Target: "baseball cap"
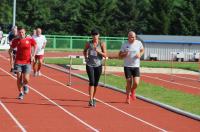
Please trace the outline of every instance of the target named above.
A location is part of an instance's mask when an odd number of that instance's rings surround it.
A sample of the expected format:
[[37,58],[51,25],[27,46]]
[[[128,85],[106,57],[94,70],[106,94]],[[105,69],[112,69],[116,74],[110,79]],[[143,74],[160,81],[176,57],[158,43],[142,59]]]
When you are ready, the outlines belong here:
[[100,32],[96,29],[92,29],[91,31],[91,35],[98,35],[99,33]]

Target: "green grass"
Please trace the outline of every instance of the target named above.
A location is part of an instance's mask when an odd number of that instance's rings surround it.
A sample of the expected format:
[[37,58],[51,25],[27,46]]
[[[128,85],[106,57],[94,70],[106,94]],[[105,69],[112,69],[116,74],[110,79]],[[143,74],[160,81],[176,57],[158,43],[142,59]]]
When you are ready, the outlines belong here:
[[51,48],[45,48],[45,51],[56,51],[69,52],[82,52],[84,50],[82,49],[77,49],[63,48],[55,48],[57,49]]
[[[52,64],[60,64],[69,65],[70,63],[70,59],[68,58],[45,58],[44,61],[45,63]],[[71,65],[83,65],[83,60],[79,58],[74,59],[73,57],[73,64]]]
[[[158,68],[171,68],[171,63],[168,61],[141,61],[141,67],[145,67]],[[174,62],[173,65],[174,68],[183,69],[194,71],[199,71],[199,67],[198,62]],[[54,64],[69,64],[69,59],[67,58],[45,58],[45,63]],[[110,59],[105,63],[109,66],[123,66],[123,60],[117,59]],[[82,59],[77,58],[73,58],[73,65],[82,65],[83,63]]]
[[[177,90],[167,89],[167,88],[155,85],[141,81],[139,86],[136,91],[136,93],[147,98],[154,99],[152,100],[158,101],[163,103],[180,109],[194,114],[200,115],[200,96],[188,94]],[[124,77],[116,76],[110,74],[106,76],[106,83],[110,85],[114,86],[120,89],[125,90],[125,86],[126,84],[125,79]],[[104,76],[102,75],[100,79],[101,82],[104,82]],[[88,76],[84,74],[83,76],[87,77]]]

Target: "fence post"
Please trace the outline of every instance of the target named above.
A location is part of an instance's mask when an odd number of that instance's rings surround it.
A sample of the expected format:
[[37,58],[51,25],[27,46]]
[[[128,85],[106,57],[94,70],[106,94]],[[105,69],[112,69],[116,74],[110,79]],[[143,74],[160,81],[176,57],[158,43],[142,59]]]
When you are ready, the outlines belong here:
[[105,37],[105,45],[107,49],[107,37]]
[[54,34],[53,41],[53,47],[55,50],[56,46],[56,38]]
[[72,40],[72,35],[70,38],[70,50],[72,50],[73,41]]

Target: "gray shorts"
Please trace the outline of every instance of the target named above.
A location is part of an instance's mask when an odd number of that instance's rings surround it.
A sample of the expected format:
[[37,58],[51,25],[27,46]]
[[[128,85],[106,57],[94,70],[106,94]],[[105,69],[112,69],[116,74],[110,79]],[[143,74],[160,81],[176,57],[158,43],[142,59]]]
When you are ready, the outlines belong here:
[[14,67],[14,72],[18,72],[27,73],[31,73],[31,64],[15,64]]

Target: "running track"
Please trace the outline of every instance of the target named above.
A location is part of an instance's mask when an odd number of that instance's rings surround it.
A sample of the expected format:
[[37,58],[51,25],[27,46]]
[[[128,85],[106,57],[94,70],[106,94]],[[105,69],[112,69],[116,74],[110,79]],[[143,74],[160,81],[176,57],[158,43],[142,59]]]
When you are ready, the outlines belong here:
[[20,101],[16,99],[17,95],[16,81],[14,76],[12,76],[9,72],[10,67],[7,58],[0,56],[0,80],[1,84],[0,93],[0,130],[3,131],[127,131],[170,131],[196,131],[200,130],[200,124],[199,122],[163,109],[159,107],[140,100],[137,100],[129,105],[124,103],[125,95],[121,93],[103,88],[98,88],[97,97],[98,100],[96,108],[88,108],[87,82],[83,80],[73,77],[71,82],[76,82],[70,87],[66,86],[67,74],[45,67],[42,70],[43,76],[39,77],[32,77],[30,84],[30,93],[25,96],[24,100]]

